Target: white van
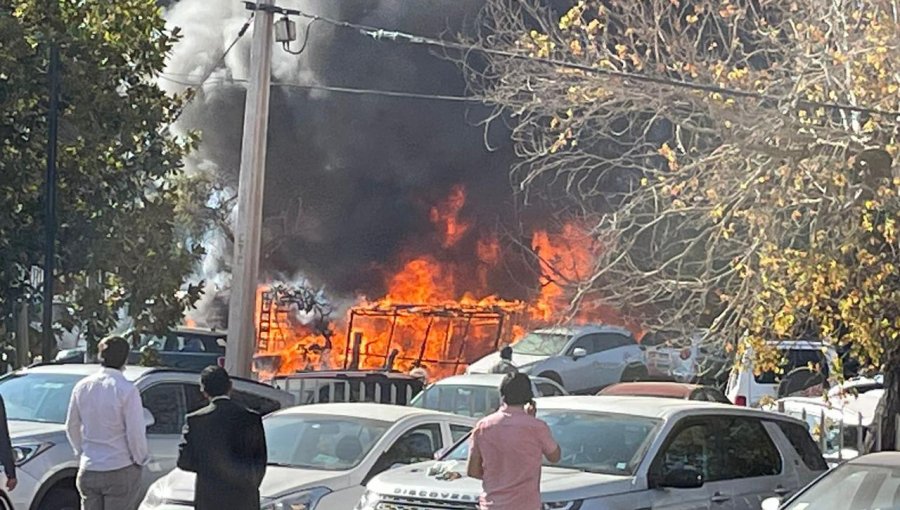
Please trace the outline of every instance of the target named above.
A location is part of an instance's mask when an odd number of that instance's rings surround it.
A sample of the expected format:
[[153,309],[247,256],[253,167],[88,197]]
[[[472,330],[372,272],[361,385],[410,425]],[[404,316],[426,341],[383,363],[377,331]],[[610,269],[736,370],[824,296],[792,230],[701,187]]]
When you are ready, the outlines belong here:
[[821,342],[811,341],[785,341],[769,343],[782,352],[785,362],[782,366],[782,374],[777,374],[771,371],[755,373],[753,362],[754,354],[752,348],[748,348],[744,355],[741,363],[732,369],[725,394],[737,406],[758,407],[762,398],[767,397],[776,398],[778,385],[782,376],[797,368],[809,366],[822,370],[827,378],[834,384],[834,378],[830,376],[831,370],[838,358],[838,353],[834,348]]

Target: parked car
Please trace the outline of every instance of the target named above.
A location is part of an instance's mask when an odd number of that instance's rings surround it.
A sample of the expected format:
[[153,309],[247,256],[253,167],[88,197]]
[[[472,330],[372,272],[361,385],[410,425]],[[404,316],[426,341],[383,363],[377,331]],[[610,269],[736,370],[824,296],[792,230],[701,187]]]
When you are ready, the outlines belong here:
[[727,404],[731,403],[722,392],[713,387],[692,384],[661,382],[636,382],[632,383],[620,383],[609,386],[600,391],[597,395],[606,396],[640,396],[670,398],[689,400],[715,402]]
[[[128,364],[139,365],[144,352],[149,349],[155,350],[159,366],[199,372],[208,366],[216,365],[223,366],[225,357],[226,341],[226,332],[210,329],[186,327],[178,327],[163,335],[141,335],[139,345],[129,353]],[[79,364],[84,363],[86,350],[85,346],[59,351],[53,362],[60,364]],[[130,333],[124,336],[130,337]]]
[[[593,393],[604,387],[617,382],[639,380],[647,376],[644,353],[630,332],[622,328],[605,326],[558,327],[539,330],[529,333],[512,345],[512,362],[521,372],[553,380],[572,393],[582,392]],[[499,353],[492,353],[469,366],[468,373],[487,373],[499,360]]]
[[404,373],[385,371],[348,370],[346,371],[322,371],[304,372],[274,377],[271,382],[272,385],[293,395],[298,405],[334,402],[370,402],[386,404],[407,405],[422,391],[424,384],[421,379]]
[[677,382],[691,383],[700,382],[707,384],[723,383],[727,377],[728,359],[721,354],[723,350],[712,345],[703,332],[697,332],[691,335],[672,331],[658,331],[645,334],[641,339],[641,344],[646,350],[648,374],[652,377],[658,377],[671,379]]
[[[732,369],[725,394],[733,404],[741,406],[757,407],[761,400],[774,400],[777,394],[777,390],[781,375],[771,371],[767,371],[756,373],[753,362],[754,354],[752,349],[748,349],[745,353],[741,363]],[[783,356],[782,374],[787,374],[798,368],[811,366],[820,371],[832,384],[836,383],[836,379],[830,376],[831,368],[839,357],[835,349],[821,342],[813,341],[785,341],[783,342],[772,342],[771,346],[780,351]]]
[[857,395],[832,396],[827,401],[821,397],[790,397],[784,398],[764,408],[774,412],[781,412],[805,422],[814,440],[818,442],[826,460],[830,465],[834,466],[860,455],[873,425],[877,407],[884,393],[884,389],[876,389]]
[[862,456],[849,461],[830,471],[783,504],[781,498],[775,497],[765,500],[762,505],[762,510],[891,510],[900,508],[900,452],[882,452]]
[[828,394],[829,398],[851,395],[860,395],[868,392],[874,390],[884,389],[883,380],[883,375],[878,374],[871,377],[862,377],[858,376],[845,380],[844,382],[829,389]]
[[[0,379],[0,392],[5,402],[11,437],[17,460],[18,487],[6,498],[15,508],[38,510],[77,510],[80,506],[75,484],[78,461],[65,434],[65,421],[71,393],[77,382],[98,370],[98,365],[85,364],[47,365],[35,366],[12,373]],[[140,390],[148,426],[147,433],[151,459],[142,481],[144,487],[174,468],[186,414],[207,404],[200,390],[197,373],[168,369],[155,369],[143,367],[126,367],[124,373]],[[233,399],[263,414],[293,405],[293,397],[277,389],[246,380],[234,379]]]
[[[432,459],[437,451],[467,435],[475,423],[475,419],[417,408],[365,403],[345,404],[318,404],[294,407],[272,414],[263,420],[270,461],[260,490],[263,510],[300,509],[336,510],[352,508],[364,491],[364,485],[374,476],[393,467]],[[193,508],[195,475],[177,469],[151,486],[139,510],[184,510]]]
[[[775,495],[792,495],[828,468],[802,422],[781,415],[715,403],[641,397],[564,396],[537,400],[538,417],[545,421],[562,448],[561,462],[543,466],[540,490],[545,509],[580,510],[682,510],[697,509],[758,510],[761,501]],[[447,510],[476,510],[482,482],[464,476],[470,441],[462,439],[438,461],[385,471],[370,482],[356,510],[379,510],[389,508],[439,508]],[[462,475],[435,477],[434,473]]]
[[[424,391],[414,398],[410,405],[415,407],[424,408],[479,418],[494,412],[499,408],[501,401],[499,388],[505,374],[466,374],[442,379],[428,386]],[[532,390],[536,396],[559,396],[568,394],[564,389],[552,380],[531,376]]]

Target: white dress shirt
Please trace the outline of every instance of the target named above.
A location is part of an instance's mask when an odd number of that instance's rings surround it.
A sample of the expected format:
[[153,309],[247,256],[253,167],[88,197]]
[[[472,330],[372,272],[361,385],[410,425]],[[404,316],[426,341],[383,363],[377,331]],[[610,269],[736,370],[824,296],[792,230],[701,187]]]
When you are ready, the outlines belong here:
[[121,370],[104,367],[97,373],[81,380],[75,387],[70,401],[66,423],[67,436],[75,452],[80,458],[80,468],[87,471],[112,471],[135,465],[144,466],[149,457],[143,413],[143,407],[139,392],[135,386],[125,378]]

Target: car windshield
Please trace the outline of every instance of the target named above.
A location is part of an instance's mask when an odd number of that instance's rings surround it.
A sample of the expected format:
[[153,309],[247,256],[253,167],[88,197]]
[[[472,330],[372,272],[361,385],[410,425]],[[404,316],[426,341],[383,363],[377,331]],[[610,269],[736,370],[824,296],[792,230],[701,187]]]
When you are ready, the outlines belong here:
[[527,334],[521,339],[512,345],[513,352],[517,354],[530,355],[551,356],[556,355],[562,352],[570,337],[566,335],[533,332]]
[[[634,474],[661,421],[632,415],[563,410],[539,410],[538,417],[546,422],[560,446],[562,455],[559,463],[551,464],[545,461],[545,465],[597,473],[630,476]],[[461,440],[442,460],[466,461],[469,451],[469,440]]]
[[782,371],[779,375],[772,371],[761,372],[755,376],[756,382],[762,384],[775,384],[780,381],[781,377],[800,367],[810,367],[814,369],[822,371],[823,375],[827,378],[829,368],[825,356],[820,350],[804,349],[790,349],[783,352],[784,359],[781,367]]
[[787,505],[784,510],[892,510],[900,508],[900,466],[873,466],[861,464],[846,464],[835,469],[810,487]]
[[278,466],[335,471],[351,469],[360,463],[390,426],[390,422],[365,418],[286,414],[273,416],[264,420],[264,425],[269,464]]
[[444,384],[436,384],[431,386],[418,395],[410,404],[415,407],[424,408],[473,417],[482,417],[495,411],[500,405],[500,395],[499,388],[480,386],[472,386]]
[[27,373],[20,373],[0,380],[0,395],[4,400],[8,419],[61,424],[65,423],[70,398],[73,388],[84,376],[75,374]]

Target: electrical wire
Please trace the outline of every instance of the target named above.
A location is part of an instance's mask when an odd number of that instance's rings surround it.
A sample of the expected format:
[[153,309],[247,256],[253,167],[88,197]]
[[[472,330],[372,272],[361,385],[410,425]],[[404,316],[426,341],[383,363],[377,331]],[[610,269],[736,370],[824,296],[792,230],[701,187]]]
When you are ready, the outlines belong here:
[[[419,93],[409,92],[335,86],[296,83],[288,82],[271,82],[271,86],[342,93],[356,95],[370,95],[395,98],[457,102],[476,103],[485,104],[482,100],[476,97]],[[236,83],[248,83],[247,79],[226,79],[202,83],[184,81],[160,74],[160,78],[167,81],[189,87],[199,87],[209,85]]]
[[[482,46],[460,43],[359,24],[295,10],[281,9],[281,12],[324,22],[334,26],[353,30],[376,40],[422,45],[465,52],[475,52],[518,60],[523,60],[583,71],[589,73],[610,76],[640,82],[683,88],[735,97],[756,99],[781,104],[792,101],[785,98],[769,94],[696,83],[678,79],[649,76],[643,74],[605,69],[553,58],[537,57],[511,51],[488,48]],[[797,99],[793,103],[799,106],[886,116],[891,117],[900,117],[900,112],[884,110],[846,104]]]
[[[175,113],[169,125],[173,125],[180,117],[186,109],[189,104],[196,98],[197,91],[212,75],[224,62],[227,56],[245,34],[249,28],[253,20],[255,12],[252,12],[241,28],[236,36],[226,48],[218,59],[209,68],[197,84],[192,85],[183,83],[184,85],[192,87],[185,95],[184,99],[180,107]],[[161,72],[159,76],[170,81],[176,81],[169,78],[165,78]]]

